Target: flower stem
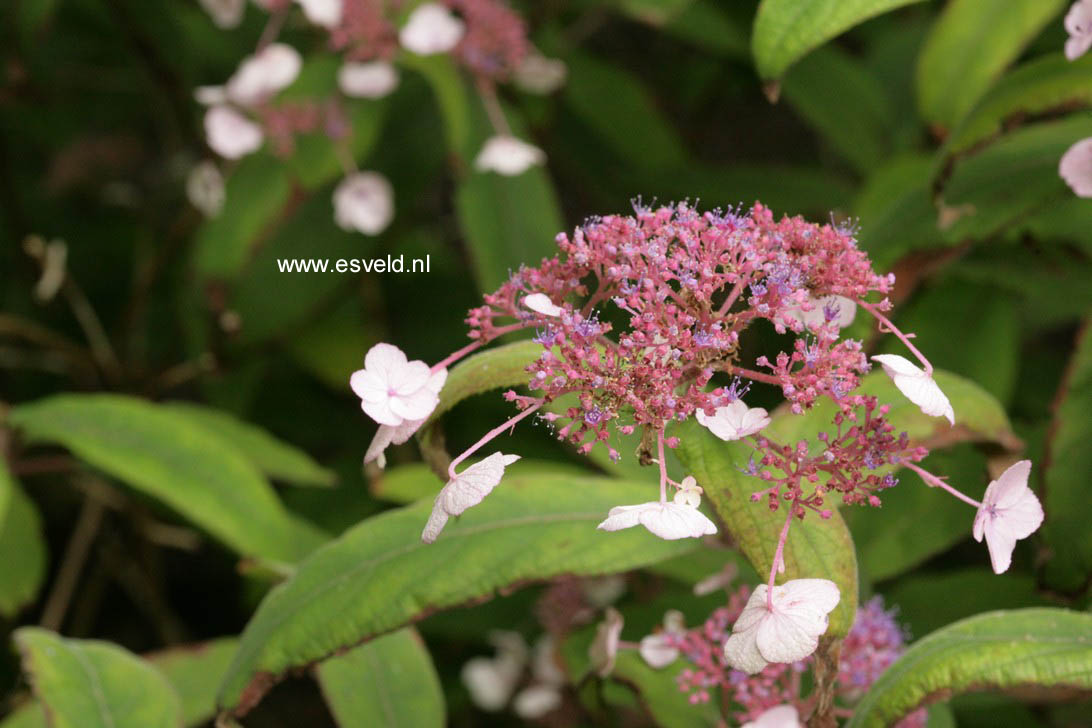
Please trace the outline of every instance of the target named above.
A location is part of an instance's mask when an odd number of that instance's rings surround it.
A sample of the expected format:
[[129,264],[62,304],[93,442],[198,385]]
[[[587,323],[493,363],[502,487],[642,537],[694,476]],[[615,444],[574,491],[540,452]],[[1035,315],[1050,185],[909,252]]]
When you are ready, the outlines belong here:
[[450,479],[454,480],[456,476],[455,468],[490,441],[506,430],[514,429],[516,424],[537,410],[544,404],[545,400],[539,400],[537,404],[526,409],[487,433],[478,441],[452,461],[448,468],[448,474]]
[[932,474],[913,463],[907,462],[904,465],[918,474],[929,487],[939,487],[961,500],[977,508],[981,507],[981,503],[965,495],[936,476]]
[[793,516],[793,509],[790,505],[784,525],[780,533],[779,540],[772,563],[767,585],[767,609],[772,612],[773,611],[772,600],[772,590],[774,587],[775,577],[778,571],[778,565],[782,562],[784,547],[786,543]]
[[909,340],[910,337],[903,333],[885,316],[873,305],[858,301],[859,305],[875,317],[881,324],[881,331],[885,326],[887,331],[895,335],[914,355],[922,364],[927,375],[932,376],[933,370],[933,366],[925,357]]
[[660,504],[666,504],[666,497],[667,491],[666,487],[668,478],[666,467],[664,445],[663,430],[657,431],[658,445],[658,461],[660,472]]

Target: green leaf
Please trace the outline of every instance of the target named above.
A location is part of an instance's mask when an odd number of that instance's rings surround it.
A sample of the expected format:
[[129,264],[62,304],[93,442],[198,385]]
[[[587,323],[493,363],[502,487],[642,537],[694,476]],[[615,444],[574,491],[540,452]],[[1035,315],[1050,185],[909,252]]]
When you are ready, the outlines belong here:
[[183,724],[180,699],[165,678],[151,665],[118,646],[101,641],[65,639],[49,631],[25,626],[14,633],[14,640],[22,656],[24,670],[28,673],[36,696],[44,706],[50,728],[178,728]]
[[688,667],[682,659],[663,669],[653,669],[633,649],[620,651],[617,656],[611,678],[632,686],[658,726],[665,728],[710,728],[723,724],[715,702],[694,705],[689,702],[688,694],[678,689],[677,676]]
[[891,101],[879,79],[846,52],[832,46],[818,50],[793,67],[782,82],[782,92],[785,99],[829,144],[859,172],[864,173],[874,169],[886,155],[894,114]]
[[[740,442],[722,442],[693,420],[676,427],[681,443],[676,452],[679,459],[704,489],[726,529],[763,580],[769,574],[780,532],[785,522],[785,511],[771,512],[764,502],[752,503],[749,495],[759,488],[760,481],[742,474],[739,469],[747,463],[751,448]],[[858,598],[857,562],[850,534],[840,514],[836,510],[832,517],[825,521],[815,515],[793,522],[784,551],[785,573],[779,576],[778,582],[799,578],[826,578],[837,583],[841,594],[839,604],[831,614],[827,636],[838,637],[847,634],[854,620]]]
[[410,53],[405,53],[399,58],[407,67],[416,70],[423,75],[432,89],[444,120],[444,129],[449,147],[464,161],[471,159],[475,151],[473,147],[474,142],[471,104],[466,84],[449,54],[436,54],[428,56],[420,56]]
[[573,53],[566,57],[570,72],[564,91],[565,104],[621,159],[629,165],[656,170],[685,166],[688,156],[682,141],[669,121],[663,116],[644,84],[636,77],[616,66],[609,64],[590,55]]
[[225,204],[219,215],[205,222],[195,234],[194,245],[195,266],[202,277],[231,277],[238,273],[246,263],[260,235],[269,228],[287,205],[291,189],[290,175],[283,162],[265,154],[254,154],[240,161],[226,182]]
[[1046,518],[1042,532],[1043,537],[1050,549],[1050,557],[1045,568],[1045,578],[1053,587],[1073,591],[1087,583],[1092,567],[1092,545],[1088,536],[1088,476],[1092,469],[1092,419],[1089,415],[1092,409],[1092,327],[1085,321],[1056,400],[1053,424],[1043,465],[1043,476]]
[[1066,3],[1068,0],[952,0],[945,7],[927,38],[919,59],[916,81],[918,107],[924,120],[941,128],[951,128],[962,119],[984,93]]
[[6,508],[0,509],[0,564],[4,565],[0,572],[0,617],[13,618],[26,605],[33,602],[46,575],[46,547],[41,528],[41,520],[36,508],[9,473],[0,458],[0,495],[6,504]]
[[1035,688],[1037,695],[1066,694],[1092,690],[1092,615],[1058,609],[1037,608],[981,614],[946,627],[915,643],[879,678],[857,706],[847,728],[880,728],[894,724],[924,702],[972,691]]
[[339,728],[399,728],[405,726],[442,728],[445,724],[445,708],[442,687],[428,651],[415,629],[405,628],[377,638],[346,653],[323,661],[317,668],[318,682]]
[[69,395],[59,395],[13,408],[8,421],[23,431],[32,442],[47,442],[65,446],[87,462],[144,493],[163,502],[240,553],[280,561],[294,561],[313,549],[322,539],[321,534],[293,519],[277,498],[269,483],[243,455],[189,418],[141,399],[119,395]]
[[264,430],[241,420],[224,411],[187,402],[171,402],[166,405],[169,410],[191,420],[196,425],[217,436],[222,442],[235,448],[262,472],[271,478],[298,485],[330,487],[336,480],[335,474],[319,465],[305,452],[274,437]]
[[421,430],[423,430],[460,402],[472,396],[496,389],[526,384],[530,380],[526,368],[541,356],[543,349],[542,345],[532,341],[521,341],[496,347],[474,354],[458,364],[451,370],[439,397],[439,403]]
[[1036,59],[1020,66],[1001,79],[954,129],[942,148],[939,158],[945,160],[964,153],[1001,134],[1011,121],[1025,116],[1045,114],[1055,110],[1067,110],[1092,105],[1092,54],[1071,62],[1059,53]]
[[447,526],[436,544],[424,545],[418,537],[433,505],[428,500],[370,518],[315,552],[291,577],[270,592],[243,633],[241,648],[221,689],[220,708],[241,715],[252,709],[267,689],[291,669],[304,666],[421,618],[431,612],[493,595],[498,590],[563,574],[589,575],[627,571],[692,550],[699,545],[697,541],[662,541],[641,528],[608,534],[594,528],[612,506],[647,500],[653,489],[646,484],[556,475],[507,478],[487,499]]
[[238,640],[234,636],[200,643],[178,646],[144,656],[165,676],[180,697],[184,726],[198,726],[207,723],[215,714],[216,691],[238,647]]
[[762,0],[756,15],[752,40],[752,50],[759,75],[764,80],[778,79],[794,63],[810,51],[852,27],[873,17],[921,0]]
[[383,322],[376,317],[366,315],[359,300],[353,296],[347,298],[334,309],[311,321],[287,342],[291,354],[296,362],[332,390],[341,394],[347,391],[349,378],[353,372],[361,368],[366,353],[371,346],[383,339]]
[[695,0],[669,19],[663,27],[663,31],[705,50],[734,60],[747,62],[750,58],[748,24],[741,22],[727,13],[721,3],[716,0]]
[[663,26],[688,8],[695,0],[610,0],[610,4],[616,7],[623,13],[638,21],[657,27]]
[[934,165],[930,158],[915,153],[894,158],[876,170],[866,181],[853,205],[854,213],[859,217],[861,226],[858,237],[862,248],[868,252],[876,270],[882,271],[888,270],[907,253],[949,245],[936,224],[937,214],[932,200],[931,185]]

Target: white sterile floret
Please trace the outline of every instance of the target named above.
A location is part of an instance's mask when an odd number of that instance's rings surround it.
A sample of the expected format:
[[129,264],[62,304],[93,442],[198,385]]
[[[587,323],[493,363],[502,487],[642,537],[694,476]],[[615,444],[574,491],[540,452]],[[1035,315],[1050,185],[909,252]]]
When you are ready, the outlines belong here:
[[617,654],[621,633],[624,623],[622,615],[612,606],[606,609],[604,621],[598,624],[596,636],[589,648],[588,653],[593,668],[600,677],[606,677],[612,672]]
[[814,329],[828,321],[828,311],[832,316],[830,320],[840,329],[847,327],[853,322],[856,314],[856,303],[851,299],[837,295],[827,295],[816,298],[809,295],[808,300],[812,310],[805,311],[800,307],[793,307],[786,312],[789,317],[798,320],[807,328]]
[[217,165],[210,160],[205,160],[194,166],[187,177],[186,186],[187,197],[191,204],[207,218],[214,218],[219,214],[223,207],[225,199],[225,185],[223,177]]
[[357,98],[379,99],[388,95],[397,88],[399,81],[399,74],[394,65],[386,61],[378,60],[364,63],[352,62],[346,62],[340,68],[338,74],[338,84],[340,89],[346,96]]
[[1078,197],[1087,198],[1092,198],[1092,138],[1087,138],[1077,142],[1068,149],[1062,157],[1059,163],[1059,174]]
[[737,440],[756,433],[760,431],[770,424],[770,419],[766,410],[762,408],[749,408],[741,399],[737,399],[728,405],[716,408],[713,417],[707,416],[701,408],[695,411],[696,420],[719,438],[726,441]]
[[489,640],[496,648],[496,654],[494,658],[480,657],[473,658],[463,665],[461,677],[470,694],[472,702],[483,710],[493,712],[501,710],[508,702],[522,675],[527,659],[527,647],[521,635],[515,632],[497,630],[490,633]]
[[297,0],[305,15],[311,23],[330,29],[337,27],[341,21],[343,10],[343,0]]
[[237,70],[228,81],[225,88],[228,98],[235,103],[244,106],[249,106],[262,102],[288,86],[297,78],[302,65],[301,55],[292,47],[281,43],[272,43],[257,53],[244,59]]
[[537,147],[510,135],[496,135],[487,140],[475,159],[474,166],[479,171],[491,171],[506,176],[518,176],[534,166],[545,162],[545,153]]
[[548,94],[554,91],[564,83],[567,75],[567,66],[563,61],[546,57],[536,51],[532,51],[526,55],[524,59],[515,70],[513,80],[518,87],[528,92],[538,94]]
[[743,724],[740,728],[804,728],[800,720],[798,711],[795,706],[786,704],[774,707],[765,711],[754,720]]
[[772,612],[767,603],[767,584],[759,585],[752,594],[740,616],[733,626],[733,632],[724,646],[726,659],[735,668],[750,674],[759,673],[768,663],[792,663],[807,657],[817,648],[819,638],[827,629],[829,612],[834,609],[841,597],[835,582],[824,579],[795,579],[772,589]]
[[553,303],[547,295],[542,293],[535,293],[524,297],[522,300],[523,305],[527,308],[538,313],[548,316],[558,316],[562,313],[563,309]]
[[213,106],[227,104],[228,100],[226,89],[221,85],[207,85],[196,87],[193,94],[195,100],[200,104],[206,106]]
[[343,229],[349,231],[356,231],[369,235],[377,235],[388,227],[394,216],[393,188],[387,178],[376,172],[367,171],[351,174],[342,181],[335,190],[333,197],[336,224]]
[[608,513],[608,517],[597,526],[600,530],[615,531],[641,525],[660,538],[667,540],[673,540],[711,535],[717,532],[716,525],[695,507],[672,502],[663,503],[655,501],[636,505],[614,507]]
[[200,4],[209,15],[217,27],[223,29],[237,28],[243,17],[247,0],[200,0]]
[[1065,54],[1068,60],[1074,61],[1092,48],[1092,0],[1078,0],[1071,7],[1064,20],[1064,26],[1069,36],[1065,46]]
[[428,417],[438,403],[438,396],[428,385],[431,375],[428,365],[419,360],[408,361],[406,356],[398,347],[385,343],[378,343],[368,351],[365,358],[365,368],[354,372],[350,378],[351,389],[362,399],[362,409],[378,423],[396,427],[408,420],[420,420]]
[[979,542],[985,537],[994,573],[1001,574],[1009,568],[1016,541],[1027,537],[1039,528],[1044,518],[1044,512],[1040,502],[1028,485],[1031,466],[1031,460],[1023,460],[1012,465],[996,480],[989,483],[973,524],[973,537]]
[[238,159],[260,149],[264,140],[264,135],[261,127],[231,107],[225,106],[214,106],[205,113],[204,126],[209,147],[220,156],[229,159]]
[[497,452],[468,467],[445,485],[436,498],[429,518],[423,530],[421,538],[426,543],[434,543],[450,517],[459,515],[469,508],[479,504],[499,483],[503,477],[505,467],[519,460],[520,456],[512,454],[507,455]]
[[700,505],[703,489],[697,485],[696,479],[692,476],[686,476],[680,484],[680,487],[673,497],[673,502],[677,504],[690,506],[696,508]]
[[[368,464],[374,460],[380,468],[384,468],[386,463],[384,452],[389,445],[401,445],[410,439],[426,420],[427,416],[423,418],[404,420],[402,424],[397,426],[380,425],[367,450],[364,459],[364,464]],[[441,369],[431,374],[425,386],[435,394],[439,396],[447,377],[447,369]]]
[[685,622],[683,614],[676,610],[669,610],[664,617],[662,631],[643,637],[639,644],[639,653],[646,663],[655,669],[660,669],[673,663],[679,656],[679,649],[672,644],[671,637],[685,634]]
[[520,717],[526,720],[536,720],[557,709],[562,704],[562,695],[557,687],[549,685],[531,685],[518,693],[513,701],[513,710]]
[[954,426],[954,411],[947,397],[936,383],[933,377],[904,357],[889,354],[871,356],[872,360],[878,362],[900,391],[925,414],[936,417],[943,416]]
[[399,43],[406,49],[419,55],[430,55],[450,51],[461,41],[466,30],[464,22],[443,5],[429,2],[418,6],[410,15],[406,23],[399,32]]

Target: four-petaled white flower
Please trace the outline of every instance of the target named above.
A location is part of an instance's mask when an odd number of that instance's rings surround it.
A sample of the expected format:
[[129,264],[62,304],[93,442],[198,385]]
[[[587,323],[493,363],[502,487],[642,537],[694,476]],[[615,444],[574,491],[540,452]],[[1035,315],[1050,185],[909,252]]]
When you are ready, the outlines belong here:
[[1069,36],[1065,46],[1065,54],[1068,60],[1073,61],[1088,51],[1092,46],[1092,0],[1078,0],[1071,7],[1064,20],[1064,26]]
[[340,24],[343,11],[343,0],[297,0],[305,15],[311,23],[330,29],[336,28]]
[[387,228],[394,216],[393,188],[387,178],[376,172],[367,171],[351,174],[342,181],[335,190],[333,198],[335,221],[343,230],[356,231],[369,235],[377,235]]
[[800,721],[799,714],[795,706],[785,704],[768,709],[752,721],[743,724],[740,728],[804,728]]
[[697,421],[719,438],[726,441],[737,440],[760,431],[770,424],[770,419],[766,410],[762,408],[749,408],[741,399],[737,399],[726,406],[716,408],[712,417],[708,416],[700,409],[696,410],[695,415]]
[[469,508],[478,504],[489,494],[502,479],[505,467],[519,460],[520,456],[511,454],[507,455],[497,452],[468,467],[445,485],[436,498],[429,518],[423,530],[421,538],[425,543],[434,543],[450,517],[459,515]]
[[530,93],[541,94],[548,94],[554,91],[563,84],[567,75],[567,66],[563,61],[546,57],[536,51],[528,53],[520,64],[515,70],[513,79],[518,87]]
[[302,65],[301,55],[292,47],[282,43],[272,43],[257,53],[246,58],[228,81],[225,88],[228,99],[242,106],[252,106],[269,98],[292,83],[298,75]]
[[563,309],[553,303],[547,295],[542,293],[536,293],[523,297],[522,302],[525,307],[543,315],[556,317],[562,313]]
[[396,427],[408,420],[421,420],[429,416],[438,403],[438,395],[428,385],[432,375],[427,364],[420,360],[408,361],[406,355],[392,344],[380,343],[373,346],[366,354],[364,369],[356,371],[350,377],[350,387],[362,400],[362,410],[380,424]]
[[677,504],[690,506],[696,508],[700,505],[703,489],[697,485],[696,479],[692,476],[686,476],[680,484],[680,487],[673,497],[673,502]]
[[840,598],[838,586],[830,580],[809,578],[791,580],[780,586],[774,586],[772,592],[772,612],[767,603],[767,585],[759,585],[752,594],[740,616],[733,626],[733,632],[724,646],[725,655],[731,666],[750,674],[758,672],[771,662],[790,663],[803,659],[814,652],[818,645],[818,639],[827,629],[829,612],[834,609]]
[[888,354],[871,356],[872,360],[878,362],[900,391],[925,414],[936,417],[943,416],[954,426],[954,411],[947,397],[936,383],[932,376],[902,356]]
[[673,540],[711,535],[717,532],[716,525],[695,507],[672,502],[663,503],[655,501],[636,505],[614,507],[608,513],[608,517],[596,527],[606,531],[616,531],[641,525],[660,538],[667,540]]
[[387,61],[378,60],[364,63],[346,62],[340,68],[338,74],[338,84],[340,89],[347,97],[377,99],[389,95],[399,84],[399,75],[397,69]]
[[991,482],[987,488],[973,524],[973,537],[980,543],[985,536],[993,570],[999,575],[1009,568],[1016,541],[1027,537],[1039,528],[1044,518],[1044,512],[1038,498],[1028,486],[1031,460],[1023,460],[1012,465],[996,480]]
[[1068,149],[1059,162],[1059,174],[1078,197],[1087,198],[1092,198],[1092,138],[1087,138],[1077,142]]
[[[398,426],[380,425],[365,454],[364,465],[375,460],[379,468],[384,468],[386,463],[384,452],[387,447],[393,444],[398,445],[405,443],[421,426],[427,420],[427,416],[420,419],[408,419]],[[441,369],[431,374],[425,386],[435,394],[439,395],[446,381],[447,369]]]
[[419,55],[430,55],[450,51],[461,41],[465,33],[465,23],[444,6],[432,1],[418,6],[410,15],[406,23],[399,32],[399,43],[406,49]]
[[676,610],[669,610],[664,617],[662,631],[646,636],[640,641],[638,650],[640,655],[649,666],[660,669],[673,663],[679,657],[679,649],[671,644],[671,636],[681,635],[685,633],[685,620],[683,614]]
[[223,207],[225,199],[225,185],[223,177],[218,167],[210,160],[204,160],[193,168],[187,177],[186,188],[187,197],[191,204],[207,218],[214,218],[219,214]]
[[827,322],[827,311],[833,315],[831,321],[837,325],[839,329],[849,326],[854,320],[856,313],[856,303],[851,299],[841,296],[832,294],[816,298],[809,295],[808,300],[811,305],[811,311],[804,311],[799,307],[790,308],[786,313],[791,318],[798,320],[807,328],[814,328]]
[[503,134],[491,137],[487,140],[475,159],[474,166],[479,171],[491,171],[506,176],[518,176],[533,166],[542,164],[545,160],[545,153],[537,147],[512,136]]
[[596,636],[589,648],[588,653],[593,667],[600,677],[606,677],[612,672],[617,654],[621,632],[624,624],[624,620],[621,614],[613,607],[607,607],[604,621],[598,624]]
[[238,159],[255,151],[261,147],[264,137],[261,127],[229,106],[219,105],[211,108],[205,113],[204,122],[207,142],[212,150],[222,157],[229,159]]
[[247,0],[200,0],[200,4],[209,15],[217,27],[223,29],[237,28],[243,17]]

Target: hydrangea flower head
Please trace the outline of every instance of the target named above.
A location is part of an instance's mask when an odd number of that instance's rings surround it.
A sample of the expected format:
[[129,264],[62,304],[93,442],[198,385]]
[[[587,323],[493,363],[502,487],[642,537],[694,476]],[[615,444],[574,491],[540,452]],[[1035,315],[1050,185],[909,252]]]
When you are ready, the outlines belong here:
[[357,172],[345,178],[335,190],[333,200],[335,215],[335,222],[343,229],[350,231],[358,231],[367,235],[377,235],[388,227],[394,215],[393,187],[384,176],[376,172]]

